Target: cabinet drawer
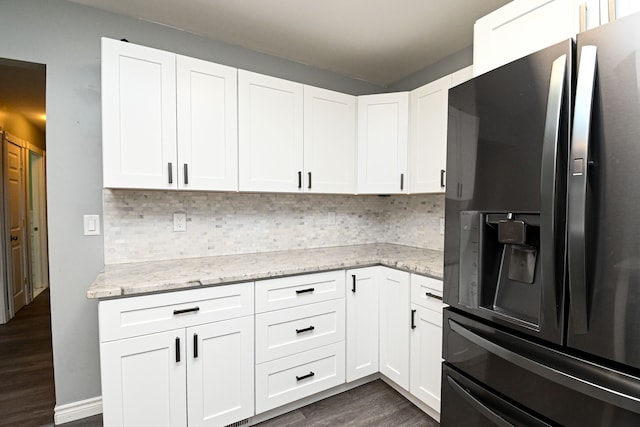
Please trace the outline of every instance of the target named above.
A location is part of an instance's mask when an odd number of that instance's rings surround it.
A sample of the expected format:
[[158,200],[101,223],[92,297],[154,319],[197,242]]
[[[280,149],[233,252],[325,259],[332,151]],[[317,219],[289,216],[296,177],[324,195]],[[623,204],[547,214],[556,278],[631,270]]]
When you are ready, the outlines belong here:
[[344,299],[337,299],[304,306],[264,313],[256,315],[256,363],[260,363],[312,349],[318,347],[344,340],[345,332],[345,304]]
[[345,377],[345,352],[344,341],[261,364],[256,366],[256,414],[258,414],[344,383]]
[[286,308],[344,297],[345,281],[345,274],[344,270],[333,271],[265,280],[256,282],[256,300],[255,304],[257,313]]
[[254,284],[246,283],[220,286],[119,299],[100,301],[99,306],[99,317],[100,341],[103,342],[185,327],[244,316],[253,314]]
[[411,302],[421,306],[441,313],[444,306],[442,302],[443,290],[443,281],[424,276],[413,274],[411,274]]

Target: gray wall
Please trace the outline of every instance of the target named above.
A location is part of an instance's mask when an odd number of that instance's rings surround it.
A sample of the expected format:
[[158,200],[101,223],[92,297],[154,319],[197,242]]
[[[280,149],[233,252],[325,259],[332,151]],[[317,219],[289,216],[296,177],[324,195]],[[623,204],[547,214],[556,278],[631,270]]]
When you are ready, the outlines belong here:
[[382,92],[381,88],[329,72],[220,43],[166,27],[120,16],[60,0],[0,0],[0,57],[47,64],[47,127],[49,234],[53,346],[57,405],[66,404],[100,395],[97,302],[85,299],[85,291],[103,265],[103,238],[82,236],[82,214],[102,213],[101,106],[100,83],[100,37],[125,38],[133,42],[314,85],[354,94]]
[[431,82],[439,78],[452,73],[473,64],[473,48],[470,46],[448,56],[432,65],[424,68],[392,84],[388,85],[387,90],[389,92],[413,90],[423,85]]

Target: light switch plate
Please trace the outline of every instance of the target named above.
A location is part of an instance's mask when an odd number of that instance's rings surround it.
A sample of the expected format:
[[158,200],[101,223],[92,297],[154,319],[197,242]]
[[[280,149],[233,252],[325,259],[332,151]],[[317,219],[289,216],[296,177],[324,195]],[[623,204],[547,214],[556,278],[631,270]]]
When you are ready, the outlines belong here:
[[95,235],[100,235],[100,222],[99,215],[83,215],[84,231],[84,235],[88,236]]

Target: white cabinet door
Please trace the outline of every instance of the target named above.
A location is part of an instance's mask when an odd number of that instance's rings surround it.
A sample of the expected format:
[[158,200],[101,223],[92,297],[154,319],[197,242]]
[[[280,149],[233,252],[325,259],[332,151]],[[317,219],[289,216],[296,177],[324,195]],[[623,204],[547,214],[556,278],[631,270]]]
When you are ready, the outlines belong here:
[[471,66],[466,67],[455,72],[450,74],[451,82],[450,89],[469,80],[473,78],[473,70],[474,68],[472,64]]
[[637,0],[601,0],[602,24],[609,22],[640,11],[640,2]]
[[188,381],[188,418],[190,427],[228,425],[254,415],[254,328],[253,315],[242,318],[222,321],[189,328],[186,334],[189,348],[187,373]]
[[410,392],[415,396],[438,412],[440,412],[440,398],[442,351],[442,314],[413,304],[411,305],[415,327],[411,331],[411,341]]
[[127,339],[101,343],[101,368],[103,419],[106,426],[159,426],[174,427],[187,425],[187,415],[185,401],[186,391],[186,377],[185,330],[181,329]]
[[575,36],[579,32],[580,16],[579,2],[575,0],[515,0],[476,21],[474,28],[474,72],[476,76],[541,49]]
[[410,305],[409,273],[388,268],[380,267],[379,338],[379,362],[380,372],[406,390],[409,389]]
[[178,159],[177,179],[179,188],[191,190],[205,190],[236,191],[238,187],[237,128],[237,69],[213,63],[178,55],[176,64],[177,70],[177,113]]
[[358,96],[358,193],[365,194],[384,194],[407,193],[407,157],[409,98],[409,92],[394,93]]
[[349,95],[305,85],[304,90],[304,191],[316,193],[339,193],[352,194],[356,192],[356,97]]
[[105,187],[120,188],[177,189],[176,138],[176,83],[175,54],[115,40],[102,38],[102,111],[103,183]]
[[239,190],[244,191],[296,192],[302,191],[303,153],[303,85],[298,83],[246,71],[238,70],[239,130]]
[[410,92],[410,117],[411,129],[409,145],[409,193],[435,193],[444,191],[444,175],[446,167],[448,92],[451,85],[451,78],[449,75],[435,81]]
[[368,267],[359,269],[347,270],[346,315],[347,330],[346,337],[346,378],[347,382],[378,372],[379,336],[378,314],[379,296],[379,267]]

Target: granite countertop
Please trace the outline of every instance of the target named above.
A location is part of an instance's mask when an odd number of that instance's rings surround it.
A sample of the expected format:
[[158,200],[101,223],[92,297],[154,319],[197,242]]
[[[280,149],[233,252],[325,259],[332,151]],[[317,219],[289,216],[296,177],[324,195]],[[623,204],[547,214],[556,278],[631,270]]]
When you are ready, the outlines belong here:
[[349,246],[256,253],[122,264],[106,265],[87,292],[87,298],[106,298],[221,284],[256,280],[321,271],[380,265],[441,279],[443,275],[443,252],[392,244],[381,243]]

